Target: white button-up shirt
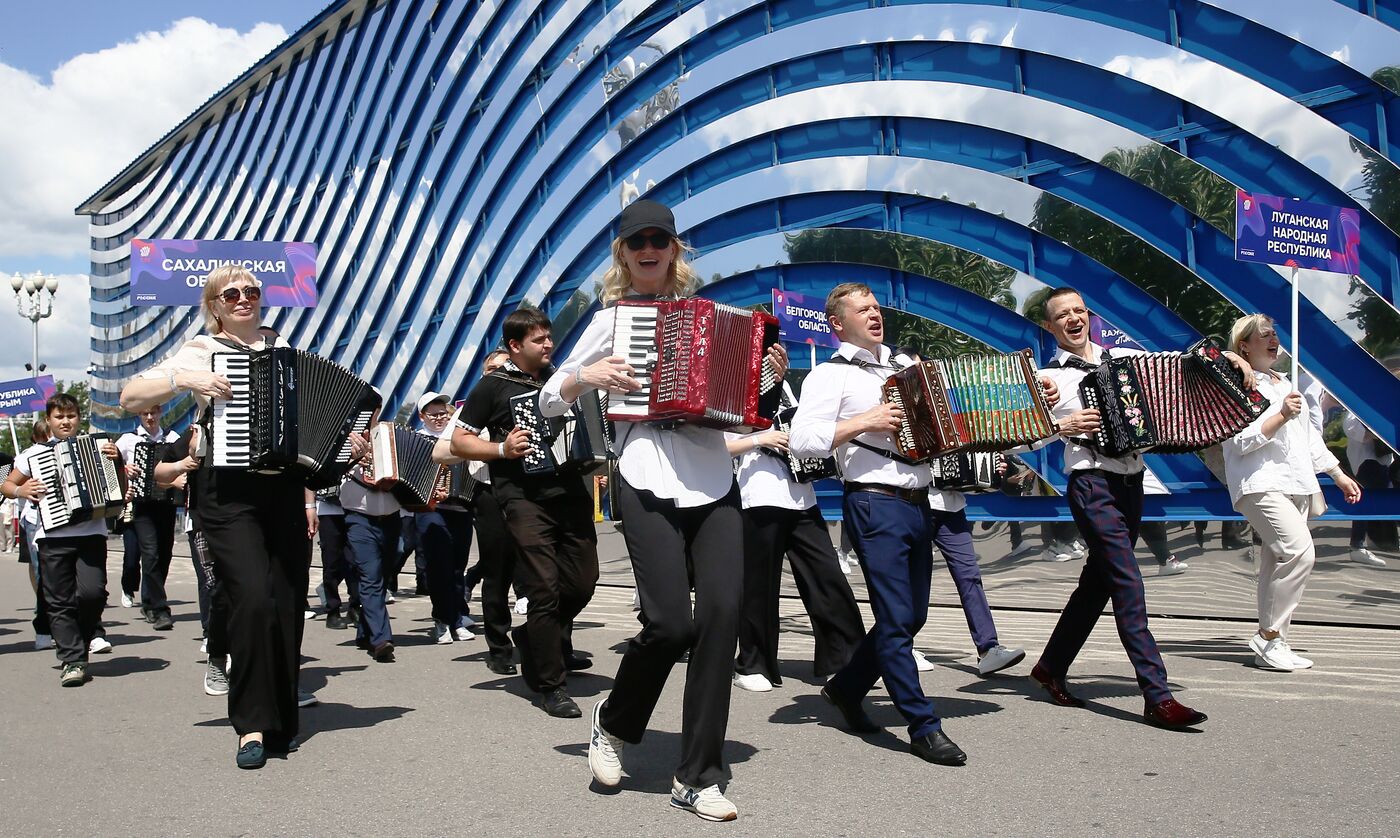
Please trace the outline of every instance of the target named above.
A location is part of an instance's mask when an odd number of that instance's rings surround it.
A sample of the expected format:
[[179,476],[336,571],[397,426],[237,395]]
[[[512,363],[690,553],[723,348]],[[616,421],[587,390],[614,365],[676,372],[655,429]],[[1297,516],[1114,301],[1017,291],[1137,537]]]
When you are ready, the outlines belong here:
[[[743,508],[770,507],[794,510],[805,510],[817,504],[814,490],[811,484],[796,483],[791,477],[782,459],[786,456],[779,452],[756,448],[736,457],[736,472]],[[745,435],[725,433],[726,439],[749,439],[759,434]]]
[[[1074,438],[1065,437],[1065,470],[1071,473],[1078,470],[1095,469],[1118,474],[1136,474],[1145,468],[1140,454],[1129,454],[1122,457],[1112,457],[1101,454],[1091,447],[1079,444]],[[1088,371],[1062,365],[1072,354],[1060,348],[1052,361],[1051,367],[1040,372],[1052,379],[1059,389],[1058,402],[1052,410],[1052,417],[1058,421],[1083,408],[1079,386]],[[1103,349],[1095,344],[1089,343],[1090,363],[1097,365],[1104,360]],[[1112,350],[1112,357],[1124,357],[1146,353],[1136,349],[1119,347]]]
[[125,464],[132,464],[136,447],[138,442],[147,441],[165,443],[170,443],[178,441],[179,435],[167,429],[159,439],[153,438],[143,425],[139,425],[134,432],[124,434],[117,440],[116,444]]
[[[619,449],[618,470],[629,486],[650,492],[659,498],[671,500],[679,507],[697,507],[722,500],[735,484],[732,463],[722,431],[693,425],[682,425],[673,430],[662,430],[650,424],[617,422],[617,445]],[[579,369],[612,355],[616,307],[608,307],[595,314],[571,353],[540,391],[540,412],[546,416],[562,416],[572,404],[562,398],[561,388]]]
[[1360,419],[1348,412],[1343,420],[1343,429],[1347,440],[1346,447],[1347,458],[1354,474],[1366,460],[1376,460],[1379,464],[1388,468],[1394,461],[1394,454],[1373,435]]
[[[913,362],[905,357],[893,358],[890,348],[880,345],[877,354],[843,341],[835,354],[855,363],[826,362],[817,366],[806,378],[790,435],[790,447],[798,457],[823,457],[835,454],[845,481],[877,484],[906,489],[928,488],[931,480],[931,470],[928,464],[909,465],[848,442],[838,447],[833,446],[838,422],[864,413],[881,403],[883,383],[889,376]],[[868,445],[893,452],[898,452],[891,434],[866,432],[855,438]],[[939,492],[956,497],[947,500],[961,501],[960,493]]]
[[1267,418],[1279,413],[1284,399],[1294,388],[1286,375],[1275,379],[1269,374],[1256,374],[1256,387],[1271,403],[1268,409],[1237,435],[1222,443],[1226,474],[1233,504],[1248,495],[1277,492],[1287,495],[1308,496],[1321,491],[1315,474],[1336,468],[1339,462],[1326,446],[1305,412],[1287,421],[1271,438],[1264,435],[1262,425]]

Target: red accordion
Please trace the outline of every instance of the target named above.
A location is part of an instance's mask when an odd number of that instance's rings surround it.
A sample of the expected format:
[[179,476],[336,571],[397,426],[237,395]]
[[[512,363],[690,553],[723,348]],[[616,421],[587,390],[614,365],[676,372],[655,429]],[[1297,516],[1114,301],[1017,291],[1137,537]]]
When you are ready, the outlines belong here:
[[688,422],[721,429],[760,430],[768,428],[780,402],[781,388],[767,357],[768,348],[779,341],[777,319],[767,313],[751,311],[700,298],[663,301],[619,301],[614,328],[614,353],[627,359],[643,389],[609,399],[608,418],[621,421],[646,422]]

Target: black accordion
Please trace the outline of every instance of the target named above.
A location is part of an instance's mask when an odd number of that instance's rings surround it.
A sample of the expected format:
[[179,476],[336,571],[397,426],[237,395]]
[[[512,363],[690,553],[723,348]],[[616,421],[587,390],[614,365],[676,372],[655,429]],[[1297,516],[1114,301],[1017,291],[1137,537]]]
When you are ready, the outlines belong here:
[[43,528],[48,531],[73,524],[120,515],[125,505],[126,486],[125,473],[120,463],[104,456],[100,450],[102,443],[108,441],[106,435],[78,435],[55,443],[30,454],[31,475],[45,484],[47,490],[36,503]]
[[280,346],[257,352],[220,352],[213,355],[212,370],[230,379],[234,396],[213,402],[210,466],[268,472],[294,472],[304,476],[313,488],[338,483],[351,468],[349,434],[366,431],[382,400],[370,385],[340,365],[310,353]]
[[[836,477],[839,473],[834,457],[814,458],[803,458],[795,456],[789,451],[785,453],[774,452],[774,456],[779,457],[786,467],[793,481],[799,483],[810,483],[822,479]],[[798,409],[794,406],[781,409],[773,419],[773,429],[789,434],[792,420]]]
[[1224,356],[1219,342],[1206,338],[1183,353],[1151,353],[1108,359],[1086,375],[1078,385],[1083,408],[1099,410],[1101,425],[1087,443],[1106,456],[1118,457],[1150,450],[1160,453],[1183,453],[1202,450],[1236,435],[1266,410],[1270,402],[1255,389],[1245,390],[1241,374]]
[[998,491],[1002,484],[1002,474],[998,473],[998,467],[1004,458],[1000,452],[986,452],[965,451],[934,458],[931,462],[934,488],[969,493]]
[[364,481],[378,489],[390,491],[404,507],[412,509],[429,509],[436,505],[434,491],[438,484],[441,468],[432,458],[435,439],[383,421],[373,427],[370,433],[370,460],[363,465]]
[[438,488],[445,493],[444,501],[449,501],[467,508],[471,504],[478,481],[470,474],[469,463],[463,462],[441,467],[438,477]]
[[526,474],[537,475],[561,473],[588,474],[602,466],[611,454],[611,434],[595,391],[581,396],[565,415],[558,417],[546,417],[540,412],[538,404],[539,390],[533,390],[510,397],[510,409],[516,427],[525,430],[531,447],[522,459],[522,468]]
[[614,398],[607,412],[608,419],[639,422],[689,422],[720,429],[761,430],[769,428],[781,395],[780,383],[767,359],[767,349],[779,341],[778,319],[762,311],[751,311],[701,298],[644,302],[624,300],[616,305],[612,352],[626,360],[643,388]]
[[133,451],[131,465],[135,467],[137,474],[130,479],[131,497],[132,501],[141,501],[181,505],[185,503],[184,491],[173,487],[162,487],[157,484],[155,478],[155,466],[163,461],[170,444],[156,442],[138,441]]
[[1000,451],[1046,439],[1056,431],[1030,349],[1008,354],[964,356],[947,360],[935,360],[914,364],[889,377],[883,387],[884,400],[901,408],[905,414],[902,426],[894,435],[897,451],[909,461],[925,462],[939,455],[965,451]]

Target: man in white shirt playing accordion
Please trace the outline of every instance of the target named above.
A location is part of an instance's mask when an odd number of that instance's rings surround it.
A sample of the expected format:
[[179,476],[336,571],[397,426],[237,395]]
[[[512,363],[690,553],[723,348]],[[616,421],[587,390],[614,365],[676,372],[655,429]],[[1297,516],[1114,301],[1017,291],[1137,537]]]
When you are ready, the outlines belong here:
[[[132,498],[132,520],[130,524],[137,536],[140,558],[140,600],[142,616],[157,630],[168,631],[174,627],[165,588],[173,551],[175,532],[176,506],[168,497]],[[156,404],[138,413],[140,423],[135,431],[121,436],[116,443],[126,465],[128,478],[134,481],[142,476],[135,471],[136,450],[139,444],[168,444],[179,440],[179,435],[161,428],[162,405]],[[154,451],[154,460],[159,461],[163,448]]]

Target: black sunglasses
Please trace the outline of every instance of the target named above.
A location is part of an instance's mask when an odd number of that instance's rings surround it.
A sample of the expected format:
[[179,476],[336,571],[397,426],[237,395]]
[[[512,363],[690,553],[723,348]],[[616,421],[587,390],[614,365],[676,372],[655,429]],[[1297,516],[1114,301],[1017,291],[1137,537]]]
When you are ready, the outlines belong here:
[[633,251],[639,251],[645,248],[648,244],[655,249],[666,249],[671,245],[672,235],[664,232],[649,235],[642,233],[636,233],[624,239],[626,246]]
[[245,299],[251,302],[256,302],[260,300],[261,296],[261,291],[259,287],[254,285],[250,285],[242,288],[230,287],[223,290],[220,295],[221,299],[227,304],[235,304],[241,296]]

